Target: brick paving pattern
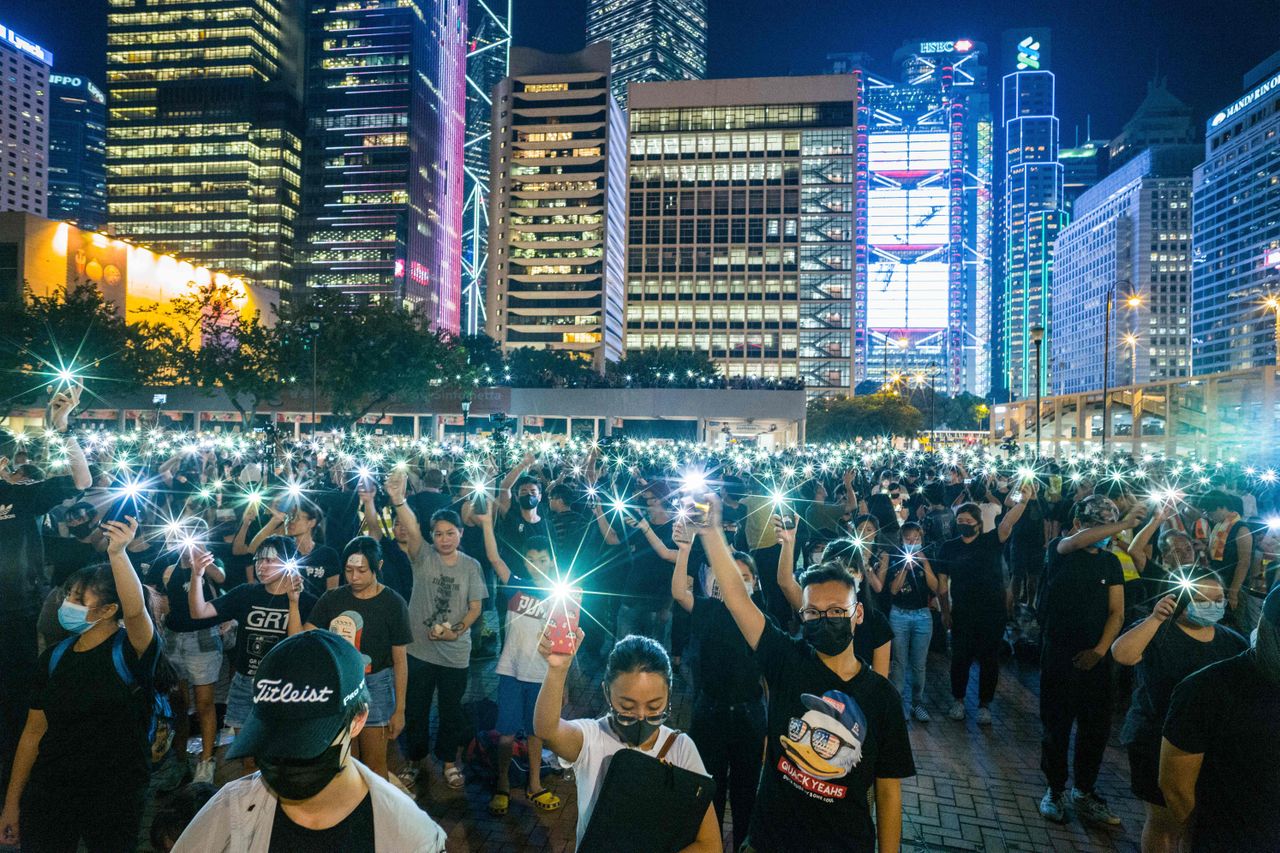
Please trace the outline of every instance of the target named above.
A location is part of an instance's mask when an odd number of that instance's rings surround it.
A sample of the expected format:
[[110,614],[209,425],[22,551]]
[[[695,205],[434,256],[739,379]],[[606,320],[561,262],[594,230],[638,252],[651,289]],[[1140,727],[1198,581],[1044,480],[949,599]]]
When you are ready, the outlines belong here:
[[[909,724],[918,775],[904,783],[904,852],[919,853],[926,851],[1121,851],[1138,851],[1144,808],[1129,792],[1127,758],[1114,739],[1121,719],[1117,716],[1097,790],[1124,821],[1122,828],[1108,829],[1082,826],[1076,819],[1061,827],[1042,819],[1036,807],[1046,787],[1039,768],[1038,668],[1006,662],[993,710],[995,725],[980,728],[972,718],[976,703],[976,669],[971,682],[968,719],[962,724],[944,717],[950,702],[946,658],[934,653],[929,660],[928,706],[934,721]],[[505,817],[492,817],[487,810],[491,789],[483,768],[468,768],[466,794],[449,790],[436,771],[419,783],[419,802],[449,833],[449,850],[491,853],[518,851],[572,852],[576,820],[574,782],[546,774],[543,781],[565,801],[562,810],[549,814],[536,811],[521,794],[521,776],[513,771],[511,809]],[[569,681],[567,718],[600,714],[599,664],[582,661]],[[468,700],[491,693],[496,682],[491,663],[474,665]],[[692,699],[689,681],[679,676],[672,703],[677,728],[687,723]]]

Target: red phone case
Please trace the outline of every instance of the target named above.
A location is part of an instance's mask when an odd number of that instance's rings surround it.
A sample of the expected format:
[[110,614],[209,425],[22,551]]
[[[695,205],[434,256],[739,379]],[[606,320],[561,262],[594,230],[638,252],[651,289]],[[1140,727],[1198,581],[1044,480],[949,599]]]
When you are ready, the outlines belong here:
[[551,641],[551,653],[556,654],[571,654],[575,651],[573,646],[580,616],[580,602],[570,596],[553,601],[548,621],[548,635]]

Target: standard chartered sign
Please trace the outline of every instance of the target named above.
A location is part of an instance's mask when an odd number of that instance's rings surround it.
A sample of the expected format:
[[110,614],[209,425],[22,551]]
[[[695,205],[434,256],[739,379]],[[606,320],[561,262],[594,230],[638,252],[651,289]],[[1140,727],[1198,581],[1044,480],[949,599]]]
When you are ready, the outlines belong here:
[[1211,127],[1217,127],[1227,120],[1265,96],[1280,87],[1280,74],[1277,74],[1214,116],[1211,122]]

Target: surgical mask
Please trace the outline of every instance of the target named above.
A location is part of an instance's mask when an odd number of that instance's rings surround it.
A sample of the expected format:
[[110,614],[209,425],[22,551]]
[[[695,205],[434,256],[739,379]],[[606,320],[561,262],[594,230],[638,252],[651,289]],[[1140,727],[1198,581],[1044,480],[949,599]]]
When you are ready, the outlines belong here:
[[1186,620],[1195,625],[1203,627],[1216,624],[1225,616],[1226,602],[1222,601],[1209,601],[1205,602],[1195,601],[1190,602],[1185,612]]
[[532,510],[538,506],[539,502],[539,497],[535,495],[522,495],[518,497],[518,504],[521,509],[528,510]]
[[978,526],[975,524],[957,524],[957,530],[962,537],[968,537],[976,535],[978,532]]
[[1098,541],[1094,546],[1102,550],[1107,550],[1111,542],[1112,537],[1108,536]]
[[853,633],[852,622],[849,617],[836,617],[823,616],[816,619],[801,622],[803,638],[819,653],[828,656],[834,656],[843,652],[851,644]]
[[903,543],[903,549],[904,553],[909,554],[917,553],[921,550],[922,546],[920,543]]
[[[638,748],[652,737],[659,729],[667,717],[668,711],[664,711],[657,715],[649,717],[637,717],[620,714],[610,706],[608,717],[611,728],[621,741],[628,746]],[[652,722],[656,717],[658,722]]]
[[262,757],[257,757],[257,764],[264,782],[279,798],[292,801],[306,800],[319,794],[341,771],[345,765],[350,746],[350,738],[345,736],[342,741],[329,747],[316,758],[303,760],[285,759],[275,760]]
[[63,601],[58,610],[58,621],[62,628],[74,634],[82,634],[94,627],[101,620],[89,621],[87,615],[89,609],[86,605],[78,604],[68,601]]

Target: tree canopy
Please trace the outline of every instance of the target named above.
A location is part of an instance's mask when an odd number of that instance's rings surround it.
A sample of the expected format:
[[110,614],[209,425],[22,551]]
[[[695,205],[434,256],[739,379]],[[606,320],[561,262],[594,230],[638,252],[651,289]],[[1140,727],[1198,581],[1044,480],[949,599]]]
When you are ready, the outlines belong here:
[[924,426],[924,415],[903,397],[889,392],[852,397],[820,398],[810,401],[807,412],[806,439],[811,442],[835,442],[860,438],[891,436],[914,437]]

